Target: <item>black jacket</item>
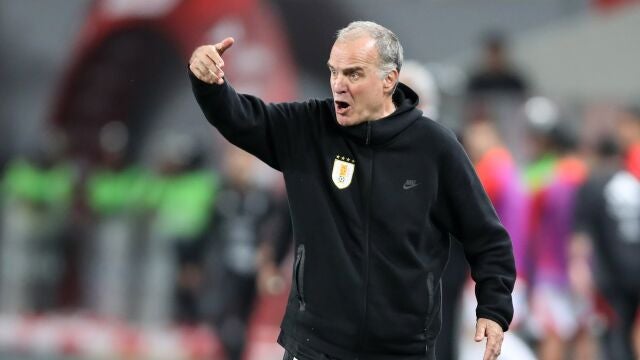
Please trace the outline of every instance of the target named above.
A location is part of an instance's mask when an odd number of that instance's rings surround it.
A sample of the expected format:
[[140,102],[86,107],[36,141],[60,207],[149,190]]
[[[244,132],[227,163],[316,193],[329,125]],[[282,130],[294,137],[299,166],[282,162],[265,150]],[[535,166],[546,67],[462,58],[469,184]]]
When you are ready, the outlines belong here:
[[476,284],[477,316],[495,320],[506,330],[512,318],[511,295],[515,274],[511,243],[479,181],[465,152],[450,131],[425,117],[415,107],[419,98],[412,90],[401,83],[393,97],[398,109],[386,118],[344,128],[336,122],[333,100],[311,100],[301,103],[266,104],[256,97],[237,94],[229,84],[209,85],[191,75],[193,90],[206,117],[229,141],[253,154],[272,167],[283,172],[290,204],[296,250],[292,287],[278,342],[295,355],[304,346],[340,359],[433,359],[434,342],[440,328],[440,277],[447,261],[451,234],[463,242]]
[[575,216],[574,223],[575,231],[588,234],[593,243],[594,270],[594,279],[597,285],[603,292],[607,292],[609,288],[624,289],[631,294],[636,293],[640,287],[640,260],[640,243],[638,239],[640,235],[640,211],[638,199],[634,196],[640,187],[640,180],[629,171],[625,169],[605,164],[591,174],[589,178],[582,186],[576,196]]

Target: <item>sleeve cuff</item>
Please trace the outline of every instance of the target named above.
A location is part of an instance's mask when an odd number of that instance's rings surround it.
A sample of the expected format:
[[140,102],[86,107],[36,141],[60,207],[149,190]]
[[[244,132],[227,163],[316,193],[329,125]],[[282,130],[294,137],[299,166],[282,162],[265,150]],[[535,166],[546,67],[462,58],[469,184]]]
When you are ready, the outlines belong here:
[[188,75],[194,90],[200,93],[204,93],[209,92],[218,91],[223,88],[228,84],[226,78],[222,85],[214,84],[210,84],[203,81],[197,78],[190,69],[188,63],[187,65]]
[[476,313],[477,319],[482,318],[492,320],[499,324],[504,332],[507,332],[509,328],[509,322],[504,318],[496,314],[488,313],[481,310],[476,310]]

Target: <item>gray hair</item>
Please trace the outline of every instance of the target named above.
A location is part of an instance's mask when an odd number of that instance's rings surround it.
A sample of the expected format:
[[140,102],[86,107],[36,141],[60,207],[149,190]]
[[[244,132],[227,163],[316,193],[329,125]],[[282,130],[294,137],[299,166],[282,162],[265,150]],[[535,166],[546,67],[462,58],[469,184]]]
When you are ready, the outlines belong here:
[[336,41],[356,38],[366,34],[375,40],[379,58],[379,67],[381,71],[381,76],[384,77],[390,72],[395,69],[399,72],[402,66],[403,60],[403,49],[398,37],[390,30],[376,23],[369,21],[355,21],[350,23],[347,27],[341,29],[337,32]]

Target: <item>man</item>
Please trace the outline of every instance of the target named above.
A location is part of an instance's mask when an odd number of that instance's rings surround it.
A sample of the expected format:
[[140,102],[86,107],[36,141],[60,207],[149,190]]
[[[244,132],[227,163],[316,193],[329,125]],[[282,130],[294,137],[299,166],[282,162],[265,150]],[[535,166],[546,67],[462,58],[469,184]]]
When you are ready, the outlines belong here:
[[470,158],[474,165],[479,178],[503,225],[509,233],[512,243],[517,275],[515,286],[512,295],[514,303],[514,317],[510,326],[512,330],[520,328],[527,311],[527,281],[520,276],[526,273],[524,268],[526,264],[526,239],[528,208],[525,189],[515,161],[510,151],[506,146],[493,118],[484,115],[471,120],[466,124],[462,134],[463,143]]
[[[607,359],[617,359],[626,360],[637,359],[640,354],[636,351],[632,340],[634,325],[640,305],[640,267],[640,190],[640,121],[640,106],[627,106],[616,118],[616,134],[622,153],[619,159],[613,150],[601,151],[602,163],[589,177],[577,194],[574,225],[575,235],[574,242],[590,242],[593,258],[593,282],[597,290],[604,298],[611,311],[603,338],[603,351]],[[582,278],[582,288],[586,288],[589,281]]]
[[438,120],[440,108],[440,92],[435,78],[432,72],[418,61],[412,60],[403,60],[402,72],[399,76],[400,81],[414,90],[419,97],[420,101],[417,108],[423,112],[423,115],[433,120]]
[[470,76],[467,86],[467,94],[474,100],[481,100],[485,97],[510,97],[523,98],[529,90],[529,86],[528,82],[525,78],[511,63],[508,55],[508,44],[503,34],[499,32],[491,32],[484,37],[482,47],[482,62],[479,68],[474,70]]
[[586,345],[590,342],[588,330],[589,299],[580,296],[571,287],[569,279],[570,245],[574,206],[577,191],[588,175],[587,166],[578,153],[578,136],[565,124],[556,124],[550,132],[550,140],[557,156],[550,173],[538,191],[536,202],[538,214],[535,228],[531,228],[530,238],[532,251],[530,255],[532,263],[530,278],[531,282],[531,328],[538,339],[538,355],[541,360],[562,359],[567,357],[570,353],[583,355],[576,357],[587,360],[594,352]]
[[295,256],[292,288],[278,341],[286,350],[285,359],[434,359],[434,344],[441,325],[440,277],[447,260],[451,234],[462,241],[477,285],[476,291],[478,300],[476,341],[488,337],[484,359],[494,359],[499,355],[503,336],[512,316],[511,293],[515,277],[514,263],[510,239],[498,219],[461,146],[450,132],[436,122],[427,120],[416,108],[417,94],[397,80],[404,56],[398,38],[390,30],[371,22],[355,22],[339,31],[328,62],[333,99],[268,105],[255,97],[237,94],[224,78],[222,53],[234,44],[232,38],[196,49],[190,61],[191,79],[196,97],[206,117],[231,142],[255,155],[284,174],[290,204],[295,240]]
[[228,360],[241,360],[245,349],[245,335],[247,326],[257,295],[256,279],[259,269],[259,255],[266,246],[267,228],[272,219],[275,208],[274,198],[267,189],[259,187],[253,180],[255,157],[236,147],[229,144],[225,149],[223,180],[218,193],[213,216],[213,231],[212,244],[205,250],[208,264],[206,276],[208,282],[204,302],[206,317],[215,325],[221,341],[225,348]]

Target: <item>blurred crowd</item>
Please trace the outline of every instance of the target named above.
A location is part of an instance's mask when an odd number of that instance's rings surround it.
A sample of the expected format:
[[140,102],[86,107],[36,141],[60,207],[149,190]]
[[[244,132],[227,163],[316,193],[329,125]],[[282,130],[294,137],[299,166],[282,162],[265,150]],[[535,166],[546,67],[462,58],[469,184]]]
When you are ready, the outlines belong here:
[[[98,161],[88,164],[68,156],[66,132],[48,127],[31,151],[7,160],[2,167],[0,190],[0,317],[82,313],[94,318],[122,321],[143,329],[172,326],[207,327],[224,349],[219,357],[233,360],[266,358],[247,355],[251,319],[262,299],[285,293],[290,282],[289,256],[292,233],[285,194],[280,180],[264,181],[264,171],[249,154],[225,143],[218,164],[208,162],[207,150],[188,134],[166,134],[158,162],[152,166],[132,160],[130,128],[115,120],[100,128]],[[485,38],[483,55],[476,68],[469,69],[463,93],[454,94],[442,88],[442,73],[414,61],[407,61],[400,78],[420,94],[422,110],[436,122],[456,115],[457,121],[451,123],[466,149],[491,202],[512,238],[518,276],[514,295],[515,317],[500,358],[508,359],[632,359],[640,357],[640,334],[638,310],[640,294],[640,103],[572,104],[538,95],[526,77],[510,63],[504,37],[494,33]],[[480,359],[482,349],[473,344],[474,295],[461,247],[453,240],[450,259],[443,283],[443,328],[438,345],[439,359]],[[281,311],[277,303],[269,303],[267,313]]]
[[[500,358],[511,359],[637,359],[640,355],[640,315],[638,311],[640,288],[640,212],[640,179],[638,150],[640,146],[640,103],[608,104],[606,112],[591,104],[568,104],[536,94],[527,80],[509,61],[505,41],[501,36],[494,34],[486,38],[483,60],[467,82],[463,118],[458,129],[458,134],[496,211],[512,238],[518,276],[514,292],[515,316]],[[481,357],[480,349],[472,344],[474,311],[473,289],[468,276],[461,270],[464,258],[461,248],[454,243],[444,283],[445,304],[460,304],[461,312],[455,306],[443,309],[448,320],[439,344],[444,359],[454,358],[471,359]]]
[[224,160],[217,170],[206,164],[204,152],[191,137],[178,134],[167,134],[157,165],[149,169],[131,160],[128,151],[128,130],[122,122],[110,122],[100,130],[100,161],[90,166],[83,166],[65,155],[65,135],[54,129],[48,129],[34,152],[11,160],[4,168],[2,183],[2,221],[0,228],[0,312],[3,316],[38,315],[59,312],[70,314],[82,312],[99,319],[129,322],[142,329],[205,324],[214,329],[229,359],[241,359],[246,326],[258,293],[281,293],[284,289],[284,280],[278,269],[287,252],[291,234],[287,203],[278,184],[266,184],[257,181],[262,170],[251,155],[231,145],[223,146]]

